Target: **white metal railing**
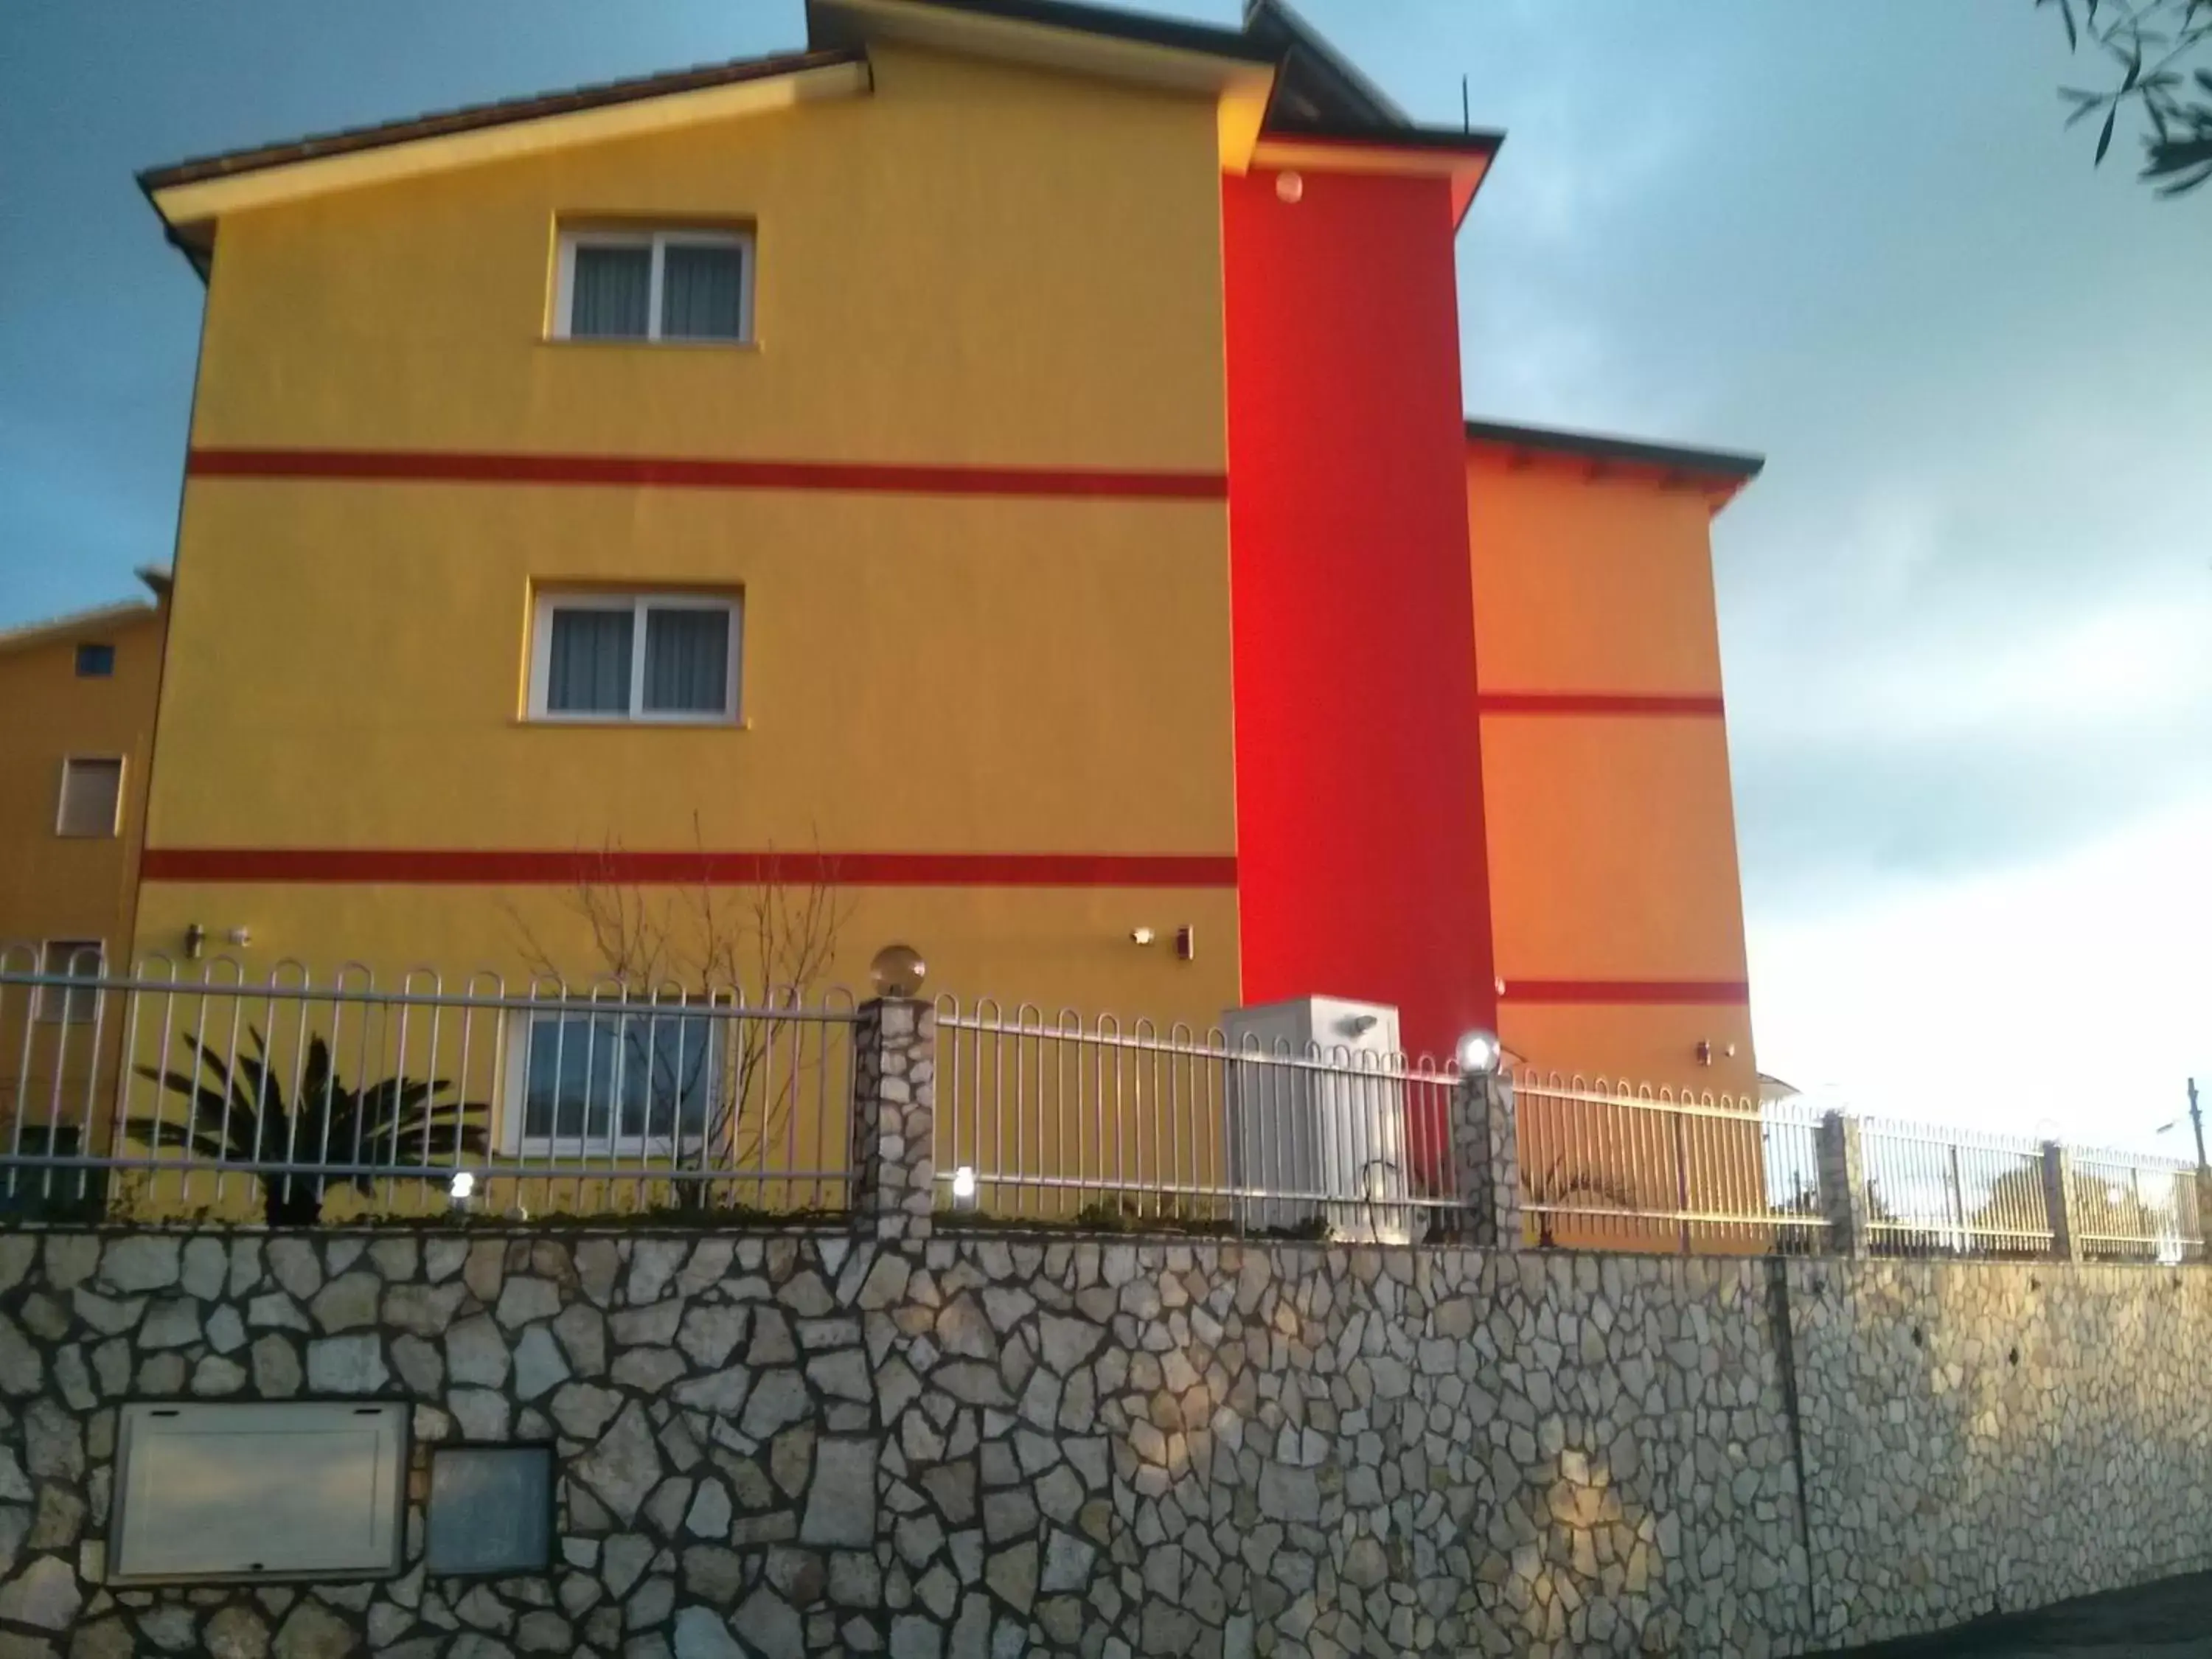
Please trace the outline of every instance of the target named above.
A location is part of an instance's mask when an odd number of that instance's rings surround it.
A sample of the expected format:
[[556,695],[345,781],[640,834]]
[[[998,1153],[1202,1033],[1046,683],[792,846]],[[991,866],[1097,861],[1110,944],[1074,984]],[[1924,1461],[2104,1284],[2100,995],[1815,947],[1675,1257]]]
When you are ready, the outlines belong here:
[[1007,1012],[988,999],[965,1011],[949,996],[939,1000],[935,1175],[953,1203],[1011,1216],[1382,1241],[1419,1238],[1462,1208],[1448,1131],[1455,1073],[1425,1061],[1344,1047],[1232,1044],[1221,1030],[1139,1022],[1125,1030],[1110,1015],[1089,1023],[1070,1010],[1050,1018],[1030,1004]]
[[2205,1248],[2196,1167],[2182,1161],[2086,1148],[2070,1152],[2070,1209],[2073,1236],[2083,1255],[2092,1258],[2176,1262],[2201,1259]]
[[1877,1118],[1858,1119],[1864,1182],[1860,1200],[1869,1245],[1875,1253],[1905,1255],[2043,1256],[2051,1254],[2057,1237],[2045,1189],[2043,1146],[2033,1139]]
[[1540,1244],[1573,1244],[1689,1252],[1812,1251],[1823,1249],[1829,1223],[1819,1194],[1818,1113],[1797,1105],[1529,1070],[1517,1078],[1515,1093],[1522,1202]]
[[853,1000],[838,991],[808,999],[792,990],[565,985],[542,978],[515,989],[487,971],[453,988],[428,969],[380,988],[365,969],[348,966],[322,982],[291,963],[251,980],[229,960],[185,964],[149,957],[129,975],[107,975],[96,960],[42,961],[24,947],[0,947],[0,1212],[32,1213],[101,1206],[122,1194],[157,1215],[236,1212],[289,1225],[340,1212],[445,1212],[459,1206],[495,1213],[749,1208],[793,1211],[843,1207],[849,1195]]

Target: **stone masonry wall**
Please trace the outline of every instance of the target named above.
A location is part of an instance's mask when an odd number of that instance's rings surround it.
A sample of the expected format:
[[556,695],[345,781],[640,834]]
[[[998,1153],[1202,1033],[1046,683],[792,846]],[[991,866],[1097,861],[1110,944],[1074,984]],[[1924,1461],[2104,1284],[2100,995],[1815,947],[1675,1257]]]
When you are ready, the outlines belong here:
[[[0,1659],[204,1652],[228,1659],[325,1659],[355,1652],[435,1659],[540,1653],[663,1659],[890,1654],[900,1659],[1045,1653],[1243,1659],[1243,1656],[1802,1652],[1814,1639],[1923,1626],[2194,1564],[2211,1485],[2197,1362],[2212,1318],[2212,1278],[2151,1269],[1964,1267],[968,1236],[884,1241],[836,1233],[629,1235],[544,1231],[528,1235],[21,1233],[0,1236]],[[404,1576],[386,1582],[125,1589],[102,1584],[119,1401],[368,1395],[411,1400],[416,1443]],[[430,1578],[422,1563],[428,1449],[447,1440],[550,1442],[562,1468],[555,1570],[493,1581]]]
[[1790,1310],[1803,1421],[1805,1486],[1817,1601],[1816,1631],[1831,1645],[1855,1644],[2212,1565],[2212,1282],[2203,1268],[1810,1261],[1791,1264]]

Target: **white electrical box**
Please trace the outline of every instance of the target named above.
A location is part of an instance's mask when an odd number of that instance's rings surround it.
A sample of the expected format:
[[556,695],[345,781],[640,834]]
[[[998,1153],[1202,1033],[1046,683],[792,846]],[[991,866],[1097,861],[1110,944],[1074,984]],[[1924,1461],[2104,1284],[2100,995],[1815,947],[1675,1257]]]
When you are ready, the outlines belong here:
[[1310,998],[1229,1011],[1223,1018],[1231,1051],[1224,1138],[1231,1185],[1244,1190],[1237,1218],[1247,1231],[1327,1231],[1328,1237],[1356,1243],[1408,1243],[1413,1232],[1407,1141],[1406,1077],[1398,1010],[1393,1006],[1325,997]]
[[409,1416],[404,1404],[322,1401],[222,1404],[133,1403],[122,1407],[109,1580],[117,1583],[245,1578],[390,1575],[400,1571]]

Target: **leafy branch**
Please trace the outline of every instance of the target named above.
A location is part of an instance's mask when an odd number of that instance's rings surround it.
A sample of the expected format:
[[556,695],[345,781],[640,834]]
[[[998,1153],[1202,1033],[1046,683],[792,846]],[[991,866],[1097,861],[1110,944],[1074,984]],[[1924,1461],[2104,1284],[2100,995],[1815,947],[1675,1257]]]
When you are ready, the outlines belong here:
[[2066,124],[2069,129],[2101,118],[2094,161],[2100,166],[2111,149],[2123,116],[2132,108],[2142,118],[2145,164],[2141,176],[2165,197],[2179,196],[2212,180],[2212,0],[2036,0],[2037,7],[2056,6],[2072,52],[2079,54],[2085,46],[2112,59],[2121,78],[2102,88],[2061,87],[2060,96],[2073,106]]

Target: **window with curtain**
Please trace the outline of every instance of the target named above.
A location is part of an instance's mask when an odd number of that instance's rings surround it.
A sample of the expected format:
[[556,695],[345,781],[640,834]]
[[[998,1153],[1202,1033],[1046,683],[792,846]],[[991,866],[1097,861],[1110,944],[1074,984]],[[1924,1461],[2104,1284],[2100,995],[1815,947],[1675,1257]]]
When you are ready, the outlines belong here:
[[720,1054],[714,1020],[707,1015],[624,1012],[600,1014],[523,1015],[515,1075],[520,1098],[511,1103],[521,1140],[557,1152],[663,1150],[696,1146],[708,1124],[709,1103],[721,1089]]
[[657,592],[616,593],[542,593],[538,602],[532,656],[531,714],[536,719],[728,724],[737,718],[742,604],[735,596]]
[[750,337],[752,238],[739,232],[640,228],[571,231],[562,236],[556,333],[563,338],[743,343]]

